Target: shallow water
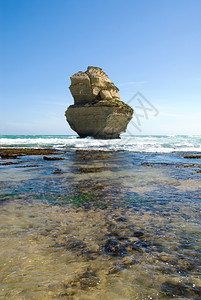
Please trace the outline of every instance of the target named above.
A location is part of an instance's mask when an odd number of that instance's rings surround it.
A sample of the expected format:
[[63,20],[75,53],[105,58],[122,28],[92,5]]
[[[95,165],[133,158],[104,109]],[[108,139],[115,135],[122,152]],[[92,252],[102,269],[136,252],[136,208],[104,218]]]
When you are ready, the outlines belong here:
[[143,299],[201,299],[201,266],[200,262],[201,232],[201,160],[184,159],[179,153],[165,154],[144,153],[71,151],[62,156],[66,159],[59,161],[44,161],[42,156],[25,156],[11,162],[20,162],[15,165],[0,165],[1,172],[0,205],[0,235],[1,239],[0,256],[0,298],[5,299]]

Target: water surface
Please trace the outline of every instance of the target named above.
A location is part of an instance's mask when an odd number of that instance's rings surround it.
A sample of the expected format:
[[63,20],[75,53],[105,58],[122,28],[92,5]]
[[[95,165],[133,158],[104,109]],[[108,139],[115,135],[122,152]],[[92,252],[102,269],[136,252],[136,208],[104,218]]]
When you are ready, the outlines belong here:
[[[135,299],[200,299],[201,295],[200,260],[201,238],[201,159],[185,159],[183,153],[142,153],[122,151],[90,151],[82,150],[76,151],[68,149],[61,156],[66,160],[54,161],[45,161],[42,156],[23,156],[15,160],[1,160],[0,212],[0,235],[1,239],[0,256],[0,298],[5,299]],[[6,165],[9,161],[17,164]]]

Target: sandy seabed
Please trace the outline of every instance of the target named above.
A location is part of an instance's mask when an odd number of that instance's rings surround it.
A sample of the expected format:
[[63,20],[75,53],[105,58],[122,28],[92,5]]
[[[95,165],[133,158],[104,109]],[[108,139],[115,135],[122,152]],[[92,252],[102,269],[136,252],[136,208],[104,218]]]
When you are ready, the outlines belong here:
[[201,161],[199,157],[190,158],[188,153],[164,154],[115,152],[111,151],[62,151],[64,152],[36,150],[0,149],[0,181],[0,235],[1,239],[0,256],[0,299],[141,299],[201,299],[201,267],[200,260],[201,238]]

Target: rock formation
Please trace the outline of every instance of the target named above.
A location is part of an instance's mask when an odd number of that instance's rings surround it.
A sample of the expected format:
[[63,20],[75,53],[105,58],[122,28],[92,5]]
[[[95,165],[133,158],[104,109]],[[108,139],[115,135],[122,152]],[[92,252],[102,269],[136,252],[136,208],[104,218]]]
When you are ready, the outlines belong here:
[[103,72],[101,68],[89,66],[86,72],[78,72],[71,77],[71,81],[70,90],[74,99],[74,105],[69,106],[65,113],[67,121],[73,130],[77,132],[80,137],[91,136],[97,138],[119,138],[121,132],[125,132],[128,124],[132,117],[133,113],[133,109],[128,105],[121,101],[118,88],[110,80],[107,75]]

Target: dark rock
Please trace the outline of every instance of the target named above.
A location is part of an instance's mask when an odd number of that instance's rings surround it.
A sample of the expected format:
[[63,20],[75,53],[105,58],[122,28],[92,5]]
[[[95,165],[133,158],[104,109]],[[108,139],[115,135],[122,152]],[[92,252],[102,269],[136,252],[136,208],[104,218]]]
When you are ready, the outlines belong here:
[[[85,290],[88,290],[89,288],[97,286],[100,282],[100,279],[97,277],[96,272],[92,271],[87,271],[85,272],[80,274],[71,279],[65,283],[64,284],[64,288],[68,290],[66,292],[67,294],[70,289],[71,291],[78,289],[77,288]],[[73,290],[71,290],[72,288]]]
[[116,238],[115,237],[113,238],[108,239],[104,247],[104,252],[109,255],[113,256],[117,256],[122,257],[130,254],[137,251],[137,252],[141,252],[141,247],[140,243],[134,242],[129,241],[131,240],[124,238],[126,239],[120,238],[122,239]]
[[84,242],[77,240],[73,241],[70,241],[62,243],[57,243],[52,246],[52,247],[57,248],[63,248],[67,250],[80,251],[86,247],[86,244]]
[[43,159],[49,161],[61,160],[65,160],[65,158],[59,157],[52,157],[44,156]]
[[82,289],[86,289],[90,287],[95,287],[96,285],[100,283],[100,279],[97,277],[95,272],[88,272],[88,271],[84,273],[79,277],[79,282]]
[[133,236],[137,237],[141,237],[145,234],[141,231],[134,230],[133,235]]
[[17,158],[17,156],[32,155],[48,155],[52,154],[56,155],[63,154],[67,155],[67,153],[64,153],[56,150],[50,149],[43,149],[25,148],[0,148],[0,154],[1,158],[2,156],[6,158],[11,158],[13,155],[13,158]]
[[1,163],[0,165],[15,165],[19,163],[20,162],[8,162],[4,163]]
[[18,155],[5,153],[6,154],[2,154],[0,155],[2,159],[17,159],[18,157]]
[[165,293],[166,296],[183,296],[187,298],[188,299],[201,299],[199,298],[191,298],[197,296],[201,297],[201,287],[195,286],[191,284],[187,284],[183,283],[180,282],[176,283],[169,281],[162,283],[162,289]]
[[80,167],[76,169],[78,172],[83,173],[94,173],[103,171],[105,169],[102,167],[92,167],[86,168]]
[[55,174],[63,174],[64,173],[61,169],[57,169],[52,173]]
[[104,247],[104,252],[109,255],[114,256],[123,256],[127,254],[126,248],[124,244],[123,246],[119,241],[120,240],[114,239],[109,239],[106,243]]
[[120,217],[115,220],[118,222],[127,222],[129,220],[125,217]]
[[184,158],[196,159],[200,159],[201,157],[201,155],[185,155]]
[[32,164],[34,165],[24,165],[16,166],[16,168],[28,168],[35,167],[39,167],[42,165],[34,164],[36,165]]

